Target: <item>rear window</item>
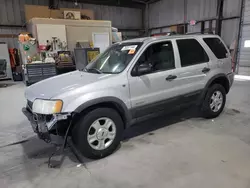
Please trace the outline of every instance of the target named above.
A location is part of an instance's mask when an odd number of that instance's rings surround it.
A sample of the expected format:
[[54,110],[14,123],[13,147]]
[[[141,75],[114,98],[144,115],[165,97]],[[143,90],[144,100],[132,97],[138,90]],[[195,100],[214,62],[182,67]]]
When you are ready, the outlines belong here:
[[178,40],[176,41],[178,46],[181,62],[181,66],[184,67],[193,65],[198,64],[204,63],[209,61],[209,59],[204,49],[203,48],[196,39],[181,39],[183,40]]
[[218,59],[222,59],[227,58],[227,53],[228,53],[224,45],[220,39],[218,38],[205,38],[202,40],[204,40],[206,44],[207,44],[214,54]]

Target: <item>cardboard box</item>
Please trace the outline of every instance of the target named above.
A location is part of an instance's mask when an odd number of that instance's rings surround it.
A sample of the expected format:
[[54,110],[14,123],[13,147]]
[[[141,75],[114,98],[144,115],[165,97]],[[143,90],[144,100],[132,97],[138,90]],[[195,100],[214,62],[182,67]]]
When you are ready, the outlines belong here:
[[50,9],[46,6],[29,5],[25,5],[25,15],[26,21],[28,21],[33,18],[51,18],[60,19],[64,19],[64,11],[80,11],[82,17],[83,16],[91,20],[94,20],[94,12],[93,10],[85,9],[77,9],[65,8],[61,8],[57,10],[54,10]]

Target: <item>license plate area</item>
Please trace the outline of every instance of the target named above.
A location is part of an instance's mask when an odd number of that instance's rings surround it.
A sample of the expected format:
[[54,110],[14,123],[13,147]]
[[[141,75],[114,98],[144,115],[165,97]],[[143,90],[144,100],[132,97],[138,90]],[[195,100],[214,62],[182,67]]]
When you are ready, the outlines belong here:
[[46,124],[46,116],[35,114],[32,113],[29,109],[25,108],[22,109],[22,110],[25,116],[27,117],[31,124],[33,130],[38,136],[38,137],[46,142],[51,142],[51,139],[48,128]]

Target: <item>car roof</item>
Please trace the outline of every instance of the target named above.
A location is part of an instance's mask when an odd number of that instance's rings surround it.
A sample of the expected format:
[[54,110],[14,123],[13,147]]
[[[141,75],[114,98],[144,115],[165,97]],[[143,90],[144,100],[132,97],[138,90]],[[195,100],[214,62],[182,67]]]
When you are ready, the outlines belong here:
[[196,38],[213,37],[218,37],[217,35],[205,34],[199,34],[194,35],[179,35],[163,36],[147,37],[142,38],[138,38],[127,40],[122,41],[121,44],[124,43],[134,43],[138,42],[149,43],[155,41],[169,39],[175,39],[179,38],[177,39],[184,38]]

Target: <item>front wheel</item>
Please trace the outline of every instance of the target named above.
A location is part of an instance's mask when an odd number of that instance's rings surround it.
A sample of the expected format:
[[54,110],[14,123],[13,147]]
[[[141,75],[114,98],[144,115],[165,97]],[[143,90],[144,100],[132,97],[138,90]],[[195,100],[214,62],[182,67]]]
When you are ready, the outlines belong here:
[[203,117],[208,118],[214,118],[220,115],[224,108],[226,101],[226,93],[225,89],[222,85],[218,84],[214,84],[209,88],[204,101],[203,100],[202,109],[202,113]]
[[109,155],[114,152],[120,143],[122,138],[123,128],[123,122],[120,116],[114,109],[108,108],[98,108],[91,111],[79,120],[73,129],[72,139],[77,147],[84,156],[93,159],[97,159],[105,157]]

